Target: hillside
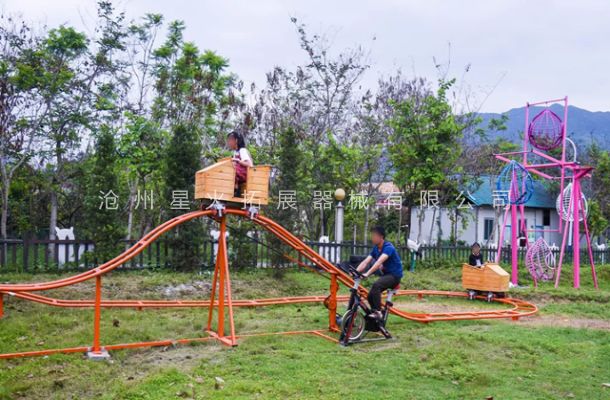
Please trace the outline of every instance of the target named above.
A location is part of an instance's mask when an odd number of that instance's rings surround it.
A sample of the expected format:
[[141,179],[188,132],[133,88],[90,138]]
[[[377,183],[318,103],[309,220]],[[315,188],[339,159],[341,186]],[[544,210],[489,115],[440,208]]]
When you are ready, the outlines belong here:
[[[610,148],[610,112],[594,112],[573,106],[569,106],[568,111],[568,134],[570,138],[580,145],[587,145],[594,141],[605,148]],[[499,132],[489,132],[490,138],[501,137],[514,142],[520,142],[520,134],[524,129],[525,107],[511,109],[505,113],[509,118],[506,124],[508,130]],[[479,115],[483,118],[482,127],[487,127],[488,121],[492,118],[498,118],[502,115],[499,113],[482,113]],[[563,117],[563,107],[557,104],[552,104],[551,109],[561,117]],[[530,110],[530,120],[543,109],[541,107],[532,107]]]

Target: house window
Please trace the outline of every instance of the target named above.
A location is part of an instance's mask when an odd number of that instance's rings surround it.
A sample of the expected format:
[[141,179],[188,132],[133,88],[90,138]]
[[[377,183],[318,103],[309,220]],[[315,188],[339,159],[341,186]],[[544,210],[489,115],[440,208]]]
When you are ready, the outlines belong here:
[[491,237],[494,229],[494,219],[492,218],[485,218],[484,221],[484,227],[483,238],[485,241],[490,240]]
[[542,225],[545,226],[550,226],[551,224],[551,213],[550,209],[544,209],[543,212],[543,221]]

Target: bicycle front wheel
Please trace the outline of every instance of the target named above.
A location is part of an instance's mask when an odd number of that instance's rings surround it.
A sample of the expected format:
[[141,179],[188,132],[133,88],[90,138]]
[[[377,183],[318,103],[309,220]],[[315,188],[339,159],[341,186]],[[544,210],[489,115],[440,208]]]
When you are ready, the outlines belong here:
[[348,310],[342,317],[342,323],[341,330],[342,328],[343,337],[347,336],[349,331],[349,341],[351,342],[360,340],[364,336],[365,330],[365,319],[361,312],[356,311],[355,314],[352,310]]

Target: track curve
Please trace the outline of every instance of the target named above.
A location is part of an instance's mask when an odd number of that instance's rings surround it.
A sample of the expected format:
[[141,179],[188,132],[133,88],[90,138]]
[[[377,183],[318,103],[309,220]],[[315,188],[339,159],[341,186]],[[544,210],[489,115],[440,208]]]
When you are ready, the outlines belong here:
[[[190,220],[204,216],[213,217],[217,214],[217,210],[203,210],[187,213],[169,220],[152,230],[130,248],[116,257],[94,269],[66,278],[47,282],[30,284],[0,284],[0,294],[7,294],[22,299],[52,306],[80,308],[93,307],[93,300],[63,300],[40,295],[32,292],[51,290],[76,284],[92,279],[110,272],[139,254],[164,233]],[[341,269],[324,258],[293,234],[271,219],[260,215],[252,216],[245,210],[226,208],[223,213],[249,219],[276,236],[283,242],[325,272],[336,275],[338,281],[349,287],[353,286],[353,279]],[[393,308],[392,313],[403,318],[424,323],[439,321],[485,319],[510,318],[515,319],[537,313],[537,307],[529,302],[511,298],[494,299],[494,301],[513,306],[510,309],[439,313],[412,313]],[[182,301],[144,300],[102,300],[101,306],[109,308],[153,308],[176,307],[209,307],[210,301],[186,300]],[[307,296],[278,299],[233,300],[234,306],[252,307],[276,304],[280,300],[284,303],[296,303],[319,302],[324,300],[324,296]],[[402,290],[397,295],[467,297],[467,293],[423,290]],[[361,288],[361,294],[366,295],[368,290]],[[338,296],[338,300],[345,300],[345,296]]]
[[164,233],[181,224],[195,218],[208,215],[213,215],[215,211],[209,210],[203,211],[195,211],[171,219],[160,225],[152,230],[127,250],[111,260],[91,270],[66,278],[42,283],[28,284],[0,284],[0,292],[27,292],[48,290],[68,286],[88,280],[104,274],[113,270],[139,254],[154,241]]
[[[494,302],[512,306],[511,308],[470,312],[432,313],[412,313],[394,309],[394,314],[413,321],[425,323],[438,321],[484,319],[511,318],[515,319],[531,315],[537,312],[537,307],[531,303],[512,298],[495,298]],[[138,309],[151,308],[155,309],[162,308],[205,308],[211,305],[210,300],[102,300],[101,307],[106,308],[129,308]],[[327,296],[315,296],[308,296],[259,299],[233,299],[233,307],[260,307],[280,304],[323,303]],[[93,300],[70,300],[53,298],[26,292],[10,292],[9,295],[22,299],[54,307],[69,308],[93,308],[95,304]],[[468,294],[461,292],[438,291],[428,290],[401,290],[396,293],[395,297],[406,296],[416,296],[421,298],[430,296],[459,297],[467,298]],[[346,295],[338,295],[337,301],[346,303],[350,297]],[[219,305],[215,301],[214,306]]]

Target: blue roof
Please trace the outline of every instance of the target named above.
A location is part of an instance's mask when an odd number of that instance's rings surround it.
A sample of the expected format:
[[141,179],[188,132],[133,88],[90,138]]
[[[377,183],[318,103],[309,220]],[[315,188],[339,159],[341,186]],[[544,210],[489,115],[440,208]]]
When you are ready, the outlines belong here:
[[[474,191],[472,188],[469,192],[471,200],[478,206],[486,205],[493,206],[494,204],[494,198],[493,193],[496,189],[496,176],[483,176],[478,179],[480,184],[475,186]],[[533,182],[533,195],[525,204],[526,207],[537,208],[555,208],[557,195],[552,193],[541,181],[534,179]]]

